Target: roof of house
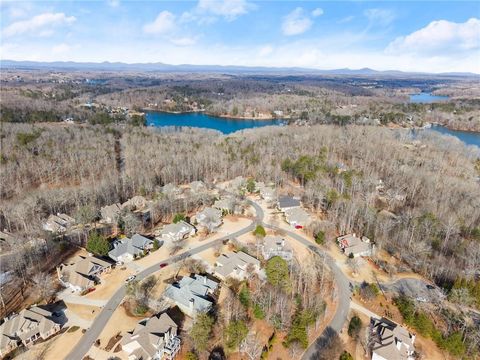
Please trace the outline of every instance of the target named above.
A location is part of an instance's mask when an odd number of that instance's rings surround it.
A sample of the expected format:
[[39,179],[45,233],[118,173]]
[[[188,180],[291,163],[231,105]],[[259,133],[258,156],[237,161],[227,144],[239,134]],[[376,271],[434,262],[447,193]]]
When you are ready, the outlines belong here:
[[62,280],[76,286],[83,288],[87,287],[91,282],[90,276],[93,275],[92,269],[98,266],[102,268],[106,268],[111,266],[111,263],[95,256],[79,256],[74,258],[72,262],[69,264],[62,266],[61,269]]
[[153,240],[149,239],[138,234],[134,234],[131,238],[125,238],[118,242],[114,248],[108,253],[110,257],[114,258],[118,258],[120,256],[127,254],[134,256],[142,254],[145,248],[153,243]]
[[167,225],[161,230],[160,235],[168,235],[185,234],[190,233],[194,228],[192,225],[184,221],[180,221],[176,223],[172,223]]
[[346,255],[351,253],[356,254],[362,253],[371,249],[371,246],[368,238],[362,236],[362,239],[358,238],[355,234],[349,234],[336,238],[339,242],[341,247],[344,248]]
[[279,208],[288,208],[299,207],[300,205],[300,201],[292,197],[288,196],[280,196],[278,200],[278,204]]
[[287,219],[288,222],[291,223],[304,224],[308,222],[310,218],[309,214],[304,210],[301,208],[292,208],[285,210],[285,215]]
[[169,183],[165,185],[161,188],[162,193],[169,194],[177,194],[181,192],[181,191],[178,187],[171,183]]
[[190,183],[189,186],[193,191],[198,191],[205,190],[206,188],[206,186],[204,182],[202,181],[194,181]]
[[4,321],[4,322],[0,327],[0,349],[4,349],[11,343],[15,343],[19,339],[23,341],[30,338],[37,333],[44,334],[48,333],[57,324],[50,319],[53,313],[36,306],[30,307],[32,308],[22,310],[19,314],[12,317]]
[[374,343],[372,352],[376,353],[386,359],[393,360],[405,360],[409,359],[409,353],[413,351],[414,336],[401,326],[385,318],[378,319],[372,318],[371,322],[374,338]]
[[135,196],[125,202],[121,205],[122,208],[135,209],[140,209],[146,206],[148,202],[143,196]]
[[173,301],[186,307],[190,306],[192,299],[193,301],[193,309],[198,312],[208,311],[213,302],[206,298],[209,291],[214,291],[218,288],[218,283],[201,275],[195,274],[190,277],[184,277],[178,282],[170,286],[165,290],[164,295]]
[[200,221],[205,218],[214,218],[221,219],[222,215],[222,211],[211,207],[206,207],[206,208],[197,214],[197,220],[201,220]]
[[177,324],[165,313],[140,321],[132,332],[126,334],[123,338],[121,342],[122,345],[126,345],[135,342],[138,346],[134,352],[138,359],[143,355],[143,358],[153,358],[158,348],[159,348],[165,345],[165,334],[175,329],[175,333],[176,335]]
[[218,265],[215,270],[218,274],[224,277],[228,277],[235,271],[240,268],[240,269],[244,269],[250,264],[259,267],[261,262],[257,259],[245,253],[245,252],[240,251],[238,252],[231,252],[221,255],[216,261]]
[[106,220],[108,218],[112,221],[114,221],[119,214],[120,214],[122,209],[120,204],[116,203],[117,204],[114,204],[102,207],[100,211],[101,213],[102,218]]
[[288,242],[283,238],[279,236],[269,235],[264,238],[263,243],[264,250],[265,252],[274,251],[292,251],[292,248]]

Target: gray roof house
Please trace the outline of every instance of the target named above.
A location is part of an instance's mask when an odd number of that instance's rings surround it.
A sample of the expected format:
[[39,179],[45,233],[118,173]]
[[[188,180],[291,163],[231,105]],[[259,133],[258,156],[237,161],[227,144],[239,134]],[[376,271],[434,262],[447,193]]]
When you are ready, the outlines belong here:
[[166,225],[160,232],[159,235],[163,240],[173,242],[179,241],[184,239],[195,234],[196,230],[194,226],[184,221],[179,221],[179,222]]
[[414,347],[415,335],[409,332],[404,328],[390,320],[383,318],[379,319],[371,317],[369,333],[369,339],[371,358],[373,360],[415,360]]
[[260,195],[264,200],[269,201],[274,201],[276,198],[276,190],[270,187],[264,186],[259,188]]
[[222,211],[211,207],[207,207],[196,215],[196,220],[199,225],[205,228],[210,232],[214,231],[217,228],[222,225]]
[[278,256],[288,261],[290,261],[293,257],[293,252],[292,248],[289,243],[285,241],[285,239],[279,236],[268,235],[263,239],[263,243],[261,246],[262,255],[266,261],[267,260],[273,257]]
[[296,208],[300,207],[300,201],[292,197],[288,196],[280,196],[278,199],[277,205],[279,210],[283,212],[288,209]]
[[231,196],[230,197],[226,197],[215,201],[213,208],[215,208],[227,213],[233,214],[235,212],[236,202],[235,198]]
[[67,229],[75,224],[75,219],[65,214],[57,213],[57,215],[50,215],[47,220],[43,225],[43,229],[50,232],[57,233],[64,233]]
[[120,216],[122,209],[121,205],[119,203],[115,203],[117,204],[114,204],[102,207],[100,211],[102,220],[101,219],[102,222],[110,224],[115,223],[118,221],[118,217]]
[[128,354],[128,360],[148,360],[155,359],[170,360],[174,358],[180,349],[181,342],[179,337],[177,337],[178,330],[178,326],[165,312],[160,315],[154,316],[148,319],[144,319],[137,324],[134,330],[126,334],[121,341],[122,350]]
[[114,247],[108,254],[111,259],[118,262],[127,262],[131,261],[137,257],[143,255],[145,250],[151,249],[153,245],[153,240],[149,239],[138,234],[134,234],[131,238],[125,238],[115,242]]
[[41,339],[45,340],[60,331],[60,325],[52,320],[52,313],[37,306],[30,307],[32,308],[22,310],[20,313],[6,318],[0,326],[0,357],[3,357],[21,345],[29,346],[33,344],[37,339]]
[[57,274],[61,283],[75,292],[80,292],[92,287],[99,282],[99,276],[102,274],[111,270],[112,264],[95,256],[77,256],[73,260],[67,264],[61,264],[57,269]]
[[310,221],[310,217],[308,213],[306,211],[299,207],[294,207],[296,208],[290,208],[284,211],[286,221],[291,225],[297,228],[302,228],[306,226],[309,222]]
[[371,256],[373,252],[373,245],[367,237],[363,236],[361,239],[357,237],[355,233],[346,235],[337,238],[337,242],[341,250],[348,256],[352,253],[354,257],[361,256]]
[[183,277],[180,281],[169,286],[164,293],[164,297],[172,302],[180,308],[182,312],[191,317],[195,317],[197,313],[210,311],[213,305],[213,301],[207,296],[213,294],[220,284],[201,275],[195,274],[193,276],[187,277]]
[[231,252],[221,255],[217,260],[215,266],[215,270],[214,274],[219,278],[223,280],[229,277],[235,278],[241,280],[245,279],[249,273],[248,268],[249,266],[253,267],[253,271],[255,272],[259,271],[260,267],[260,261],[257,259],[241,251],[237,252]]

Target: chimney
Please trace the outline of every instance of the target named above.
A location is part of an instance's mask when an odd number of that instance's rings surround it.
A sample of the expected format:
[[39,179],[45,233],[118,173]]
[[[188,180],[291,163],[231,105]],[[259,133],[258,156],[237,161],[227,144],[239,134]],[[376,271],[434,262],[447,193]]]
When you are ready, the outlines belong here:
[[194,307],[194,300],[192,297],[189,301],[189,307],[190,311],[194,312],[193,311]]
[[204,285],[207,285],[207,279],[205,275],[203,278],[203,281]]

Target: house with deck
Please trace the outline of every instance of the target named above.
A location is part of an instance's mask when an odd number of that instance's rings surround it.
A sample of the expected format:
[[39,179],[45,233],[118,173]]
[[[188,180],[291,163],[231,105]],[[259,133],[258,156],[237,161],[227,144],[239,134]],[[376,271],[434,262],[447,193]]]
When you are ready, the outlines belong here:
[[134,234],[131,238],[125,238],[118,240],[113,243],[114,248],[108,253],[109,257],[116,262],[125,263],[133,261],[134,259],[143,255],[153,247],[153,240],[147,238],[138,234]]
[[112,263],[109,262],[95,256],[77,256],[66,264],[62,264],[57,267],[57,274],[60,281],[64,286],[75,292],[81,292],[91,288],[101,281],[100,277],[102,274],[110,272],[112,268]]
[[371,318],[370,323],[368,337],[369,350],[372,360],[415,360],[415,351],[414,347],[415,335],[411,333],[406,329],[394,322],[385,318]]
[[231,252],[223,254],[216,259],[214,274],[223,281],[227,278],[234,278],[239,280],[243,280],[248,277],[251,273],[260,271],[260,261],[257,259],[241,251],[236,252]]
[[191,317],[195,317],[199,312],[208,312],[212,309],[214,302],[212,296],[219,286],[219,283],[204,276],[196,274],[188,277],[184,277],[179,281],[167,287],[163,295],[165,299],[178,306],[182,312]]
[[288,242],[284,238],[280,236],[268,235],[263,240],[263,244],[262,242],[260,246],[262,255],[266,261],[267,260],[273,257],[278,256],[282,258],[287,261],[292,260],[293,256],[293,252],[292,248]]
[[183,240],[191,236],[195,235],[196,231],[194,226],[182,220],[176,223],[168,224],[160,231],[159,236],[162,240],[169,242],[175,242]]
[[18,314],[14,314],[7,318],[2,320],[0,327],[0,357],[3,357],[17,348],[22,345],[27,346],[32,346],[38,339],[45,340],[58,333],[61,327],[59,323],[55,322],[52,313],[38,306],[34,306],[28,309],[24,309]]
[[178,335],[178,326],[166,312],[147,319],[141,320],[137,325],[133,331],[127,333],[120,342],[123,352],[127,353],[129,360],[173,360],[181,348],[181,341]]
[[370,256],[373,254],[374,246],[367,237],[363,236],[362,238],[358,238],[355,233],[346,235],[337,238],[337,243],[341,250],[348,256],[358,257],[359,256]]

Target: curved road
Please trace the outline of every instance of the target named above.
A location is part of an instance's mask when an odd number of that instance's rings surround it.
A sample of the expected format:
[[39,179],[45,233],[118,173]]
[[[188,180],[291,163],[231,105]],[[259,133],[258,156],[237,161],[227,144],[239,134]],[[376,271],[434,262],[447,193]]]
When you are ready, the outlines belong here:
[[334,259],[330,256],[317,245],[313,243],[309,240],[294,232],[275,226],[263,222],[264,214],[263,210],[256,202],[248,201],[255,209],[257,214],[257,222],[267,228],[274,230],[281,231],[293,239],[305,246],[311,251],[318,255],[326,258],[326,262],[334,277],[336,285],[336,297],[338,301],[337,309],[330,323],[323,332],[307,349],[302,356],[302,360],[313,360],[317,358],[316,354],[320,351],[324,344],[334,332],[338,333],[342,330],[343,326],[347,319],[350,306],[351,291],[350,286],[350,282],[341,270],[336,264]]
[[[347,318],[350,305],[350,298],[351,294],[349,281],[330,256],[309,240],[296,233],[263,222],[264,212],[262,208],[254,201],[248,200],[248,203],[253,206],[256,212],[255,220],[248,226],[236,232],[220,238],[159,262],[144,270],[137,274],[136,279],[140,281],[160,270],[159,264],[164,263],[174,263],[180,261],[217,245],[228,239],[238,237],[254,230],[257,224],[273,230],[280,230],[312,251],[320,256],[325,256],[327,264],[333,273],[336,282],[338,305],[336,312],[329,325],[324,331],[309,347],[302,356],[302,360],[312,360],[316,358],[316,354],[320,351],[323,344],[333,332],[340,332]],[[79,360],[83,359],[100,335],[113,313],[123,300],[126,294],[125,286],[123,285],[115,292],[95,319],[90,328],[87,330],[78,343],[66,358],[69,360]]]

